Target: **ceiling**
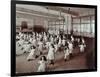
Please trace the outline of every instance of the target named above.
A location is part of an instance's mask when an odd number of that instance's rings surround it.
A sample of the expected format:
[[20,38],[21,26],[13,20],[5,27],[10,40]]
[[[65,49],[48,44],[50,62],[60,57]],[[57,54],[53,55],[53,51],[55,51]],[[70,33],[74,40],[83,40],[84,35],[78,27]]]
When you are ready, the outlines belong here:
[[89,8],[78,8],[72,7],[74,8],[70,7],[62,7],[63,8],[67,10],[69,9],[67,8],[70,8],[70,10],[75,12],[79,13],[80,16],[87,15],[94,15],[95,13],[95,9]]
[[[57,7],[56,8],[54,7],[53,9],[47,9],[45,6],[38,6],[38,5],[25,5],[25,4],[16,4],[16,6],[17,8],[25,8],[25,9],[34,10],[34,11],[42,12],[42,13],[54,14],[54,15],[59,15],[59,13],[60,11],[56,9]],[[69,8],[70,8],[70,11],[79,14],[79,16],[85,16],[85,15],[94,15],[95,14],[95,9],[91,9],[91,8],[76,8],[76,7],[59,7],[65,11],[68,11]],[[64,15],[68,13],[62,12],[62,15]],[[51,8],[51,6],[47,6]],[[55,8],[55,9],[54,8]],[[71,13],[70,14],[71,14]]]

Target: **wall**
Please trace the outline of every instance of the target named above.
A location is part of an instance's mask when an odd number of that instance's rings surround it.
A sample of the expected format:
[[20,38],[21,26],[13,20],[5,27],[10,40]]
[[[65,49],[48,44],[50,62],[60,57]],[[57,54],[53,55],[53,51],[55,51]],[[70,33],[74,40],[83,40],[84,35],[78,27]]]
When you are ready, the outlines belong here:
[[42,17],[29,15],[28,14],[24,14],[16,13],[16,24],[17,26],[21,26],[21,22],[23,21],[27,21],[29,27],[33,27],[35,25],[40,25],[46,27],[48,26],[47,19]]
[[34,20],[26,18],[16,18],[16,26],[21,26],[22,21],[26,21],[29,27],[33,27],[34,23]]

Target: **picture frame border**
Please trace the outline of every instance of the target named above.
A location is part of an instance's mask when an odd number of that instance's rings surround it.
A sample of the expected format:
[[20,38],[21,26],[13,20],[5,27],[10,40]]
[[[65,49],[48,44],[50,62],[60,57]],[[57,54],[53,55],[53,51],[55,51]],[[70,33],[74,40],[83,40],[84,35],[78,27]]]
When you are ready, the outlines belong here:
[[[75,73],[90,72],[96,72],[97,70],[97,5],[91,5],[77,4],[73,4],[61,3],[43,2],[29,1],[23,1],[11,0],[11,76],[23,76],[38,75],[45,75],[56,74],[60,74],[64,73],[62,74],[69,73]],[[61,6],[65,7],[63,6],[68,7],[73,7],[88,8],[94,8],[95,10],[95,69],[81,69],[79,70],[75,69],[77,70],[72,70],[60,71],[56,71],[44,72],[40,72],[26,73],[20,73],[16,74],[16,4],[20,4],[35,5],[42,5],[46,6],[44,5],[51,6]]]

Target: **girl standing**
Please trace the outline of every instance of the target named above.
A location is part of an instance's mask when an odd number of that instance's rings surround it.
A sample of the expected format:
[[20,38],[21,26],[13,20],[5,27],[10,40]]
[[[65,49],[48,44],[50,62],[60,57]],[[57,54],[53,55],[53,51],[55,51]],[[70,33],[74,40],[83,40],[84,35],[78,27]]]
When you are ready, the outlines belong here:
[[35,59],[35,47],[34,45],[31,49],[29,54],[27,58],[28,61]]
[[52,44],[49,48],[49,50],[47,56],[48,61],[49,61],[51,62],[49,63],[54,65],[55,54],[54,51],[54,46]]
[[71,41],[68,41],[69,52],[70,56],[72,56],[73,46],[73,45]]
[[80,44],[79,47],[80,47],[80,51],[81,53],[84,52],[86,45],[82,44]]
[[69,60],[69,48],[67,47],[65,47],[64,52],[64,58],[65,62],[67,60]]
[[40,56],[42,54],[43,50],[43,45],[42,41],[39,41],[38,44],[39,45],[38,48],[38,52],[40,52]]
[[37,72],[45,72],[46,70],[46,61],[47,61],[45,56],[42,56],[39,62],[38,61],[39,65]]

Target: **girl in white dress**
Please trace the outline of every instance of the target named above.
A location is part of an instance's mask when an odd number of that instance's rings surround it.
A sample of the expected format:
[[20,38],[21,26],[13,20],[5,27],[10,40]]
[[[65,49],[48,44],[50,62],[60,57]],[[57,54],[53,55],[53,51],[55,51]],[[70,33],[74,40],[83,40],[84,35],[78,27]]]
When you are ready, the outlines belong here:
[[72,35],[71,37],[71,41],[73,44],[74,40],[74,37]]
[[58,46],[61,47],[62,42],[60,41],[62,41],[60,37],[59,38]]
[[54,65],[55,54],[54,51],[54,46],[52,44],[49,48],[49,50],[47,56],[47,60],[51,62],[49,63]]
[[31,44],[33,40],[32,36],[29,40],[29,41]]
[[22,46],[24,44],[24,40],[22,39],[21,39],[17,42]]
[[82,43],[85,44],[85,41],[83,37],[82,39]]
[[71,41],[68,41],[69,52],[70,56],[72,56],[73,46],[73,45]]
[[45,44],[47,41],[47,36],[45,34],[43,38],[44,42]]
[[25,53],[30,52],[31,44],[25,44],[23,45],[24,51]]
[[36,53],[34,45],[31,49],[29,54],[27,58],[28,61],[35,59],[35,51]]
[[39,62],[38,61],[39,65],[37,72],[45,72],[46,70],[46,61],[47,61],[45,56],[42,56]]
[[51,47],[51,42],[47,41],[46,44],[46,49],[49,50],[50,45]]
[[24,53],[23,48],[18,42],[17,40],[16,45],[16,55],[20,55]]
[[54,43],[54,39],[51,35],[50,39],[52,44]]
[[43,52],[43,45],[42,41],[39,41],[38,44],[38,51],[40,54],[40,56]]
[[64,38],[62,41],[62,45],[65,46],[65,42],[66,42]]
[[32,46],[33,44],[36,48],[37,45],[37,42],[35,38],[33,38],[32,42]]
[[55,49],[55,54],[58,50],[58,46],[56,42],[54,45]]
[[20,40],[18,39],[20,39],[19,35],[16,35],[16,39]]
[[84,52],[86,45],[82,44],[80,44],[79,47],[80,47],[80,51],[81,53]]
[[42,34],[39,34],[39,40],[43,39],[42,38]]
[[64,52],[64,58],[65,62],[67,60],[69,60],[69,48],[67,47],[65,47]]

